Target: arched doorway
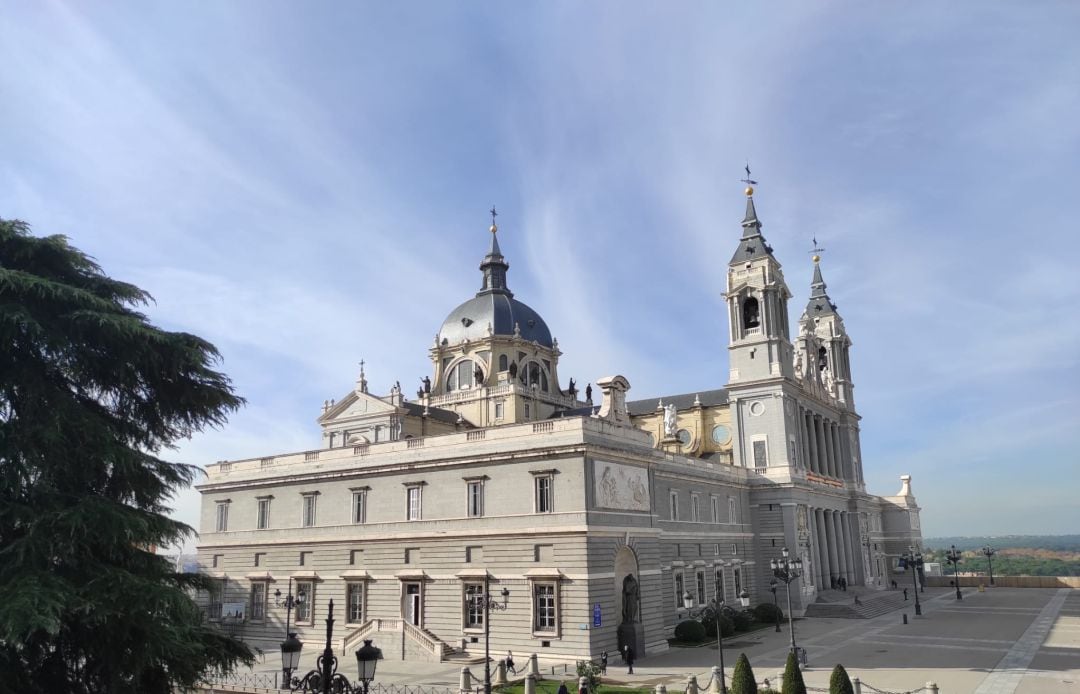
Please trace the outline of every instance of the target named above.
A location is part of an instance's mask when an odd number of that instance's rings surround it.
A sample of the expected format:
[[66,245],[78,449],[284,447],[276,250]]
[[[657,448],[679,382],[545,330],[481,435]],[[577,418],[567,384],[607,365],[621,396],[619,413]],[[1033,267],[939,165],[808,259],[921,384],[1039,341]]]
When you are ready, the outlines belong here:
[[616,553],[614,563],[614,572],[616,603],[615,619],[617,624],[617,642],[620,653],[628,645],[633,649],[636,657],[644,656],[644,635],[641,612],[639,565],[636,555],[629,546],[621,546]]

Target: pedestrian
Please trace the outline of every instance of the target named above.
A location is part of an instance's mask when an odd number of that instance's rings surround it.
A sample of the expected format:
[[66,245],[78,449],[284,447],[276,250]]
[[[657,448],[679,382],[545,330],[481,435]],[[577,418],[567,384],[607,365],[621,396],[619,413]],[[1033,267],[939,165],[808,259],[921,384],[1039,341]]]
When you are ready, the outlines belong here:
[[908,592],[906,588],[904,588],[903,591],[903,596],[905,601],[908,600]]
[[847,581],[845,577],[841,577],[840,580],[841,584],[841,588],[845,593],[847,590]]
[[569,694],[569,692],[565,682],[561,682],[560,686],[558,689],[557,694]]
[[607,669],[609,656],[606,650],[601,653],[600,663],[601,675],[607,675]]
[[628,667],[628,674],[633,674],[633,666],[635,655],[633,648],[628,644],[624,648],[624,659]]
[[833,575],[834,576],[830,576],[830,579],[831,589],[837,589],[838,586],[837,577]]
[[861,603],[858,595],[856,594],[854,597],[854,604],[856,605],[860,605]]
[[505,660],[505,663],[507,671],[515,675],[517,675],[514,663],[512,652],[508,650],[507,656]]

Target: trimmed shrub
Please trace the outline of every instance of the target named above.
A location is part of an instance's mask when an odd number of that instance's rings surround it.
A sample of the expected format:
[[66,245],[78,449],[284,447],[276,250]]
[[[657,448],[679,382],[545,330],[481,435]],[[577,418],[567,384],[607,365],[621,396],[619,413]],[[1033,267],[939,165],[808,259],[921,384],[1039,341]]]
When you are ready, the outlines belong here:
[[[706,638],[715,639],[716,635],[716,619],[711,612],[702,617],[701,622],[705,630]],[[733,622],[730,617],[725,614],[720,615],[722,637],[728,637],[734,635],[735,631],[735,627]]]
[[707,638],[706,632],[704,627],[700,622],[691,619],[679,623],[676,627],[674,632],[674,636],[676,640],[693,643],[699,643],[703,641]]
[[782,621],[784,617],[782,610],[776,605],[768,603],[763,603],[752,608],[757,621],[764,623],[775,623],[778,618]]
[[789,651],[783,676],[782,689],[782,694],[807,694],[807,690],[794,653]]
[[749,629],[754,619],[753,612],[748,609],[742,611],[734,612],[732,619],[736,631],[745,631]]
[[732,685],[730,689],[731,694],[758,694],[757,686],[751,666],[745,653],[741,653],[736,663],[732,679]]
[[854,694],[854,687],[845,669],[841,664],[837,664],[831,674],[829,686],[829,694]]

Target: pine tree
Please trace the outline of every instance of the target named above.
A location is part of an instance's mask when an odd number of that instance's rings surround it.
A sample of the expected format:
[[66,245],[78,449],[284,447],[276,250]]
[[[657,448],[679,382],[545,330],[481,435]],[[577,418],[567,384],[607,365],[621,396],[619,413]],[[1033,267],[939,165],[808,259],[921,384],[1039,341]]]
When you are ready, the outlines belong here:
[[794,653],[789,651],[783,677],[782,690],[782,694],[807,694],[807,690]]
[[837,664],[831,674],[829,688],[829,694],[854,694],[854,687],[845,669],[841,664]]
[[170,561],[152,552],[151,547],[175,545],[193,529],[166,516],[170,496],[191,483],[198,469],[158,457],[176,441],[206,427],[223,425],[226,415],[243,404],[227,377],[213,369],[220,357],[212,345],[193,335],[160,330],[136,309],[152,300],[142,289],[107,277],[95,262],[60,236],[34,237],[24,222],[0,220],[0,659],[0,682],[17,692],[166,694],[178,685],[191,685],[207,672],[253,662],[251,649],[206,622],[190,594],[209,585],[206,576],[177,574]]
[[731,694],[757,694],[757,684],[749,661],[745,653],[741,653],[736,663],[733,674],[732,685],[730,690]]

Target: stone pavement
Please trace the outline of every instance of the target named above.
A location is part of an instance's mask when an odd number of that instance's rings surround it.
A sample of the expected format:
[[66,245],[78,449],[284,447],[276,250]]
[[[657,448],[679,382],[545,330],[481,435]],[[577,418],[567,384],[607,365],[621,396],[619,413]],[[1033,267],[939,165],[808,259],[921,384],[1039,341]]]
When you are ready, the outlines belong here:
[[[914,617],[913,601],[904,609],[866,620],[822,619],[796,620],[796,643],[807,650],[809,665],[804,674],[808,686],[826,687],[833,666],[840,661],[854,678],[887,692],[907,692],[934,680],[943,694],[1080,694],[1080,590],[1062,589],[994,588],[981,593],[973,588],[964,589],[964,599],[957,602],[953,588],[930,588],[922,595],[924,616]],[[698,648],[679,648],[637,661],[631,677],[614,657],[604,682],[652,687],[663,682],[671,690],[684,688],[687,675],[694,674],[703,686],[709,680],[711,667],[717,664],[717,652],[714,646]],[[746,652],[759,681],[766,677],[773,681],[782,670],[789,647],[788,625],[785,621],[781,634],[769,629],[726,639],[723,646],[728,679],[739,653]],[[461,665],[386,660],[379,663],[377,682],[456,686]],[[276,668],[277,654],[272,652],[258,671]],[[471,665],[473,676],[483,679],[482,665]],[[568,662],[568,682],[573,680],[574,665]],[[550,679],[551,664],[540,667]],[[910,624],[902,624],[903,613],[908,613]],[[526,654],[516,653],[522,664]]]

